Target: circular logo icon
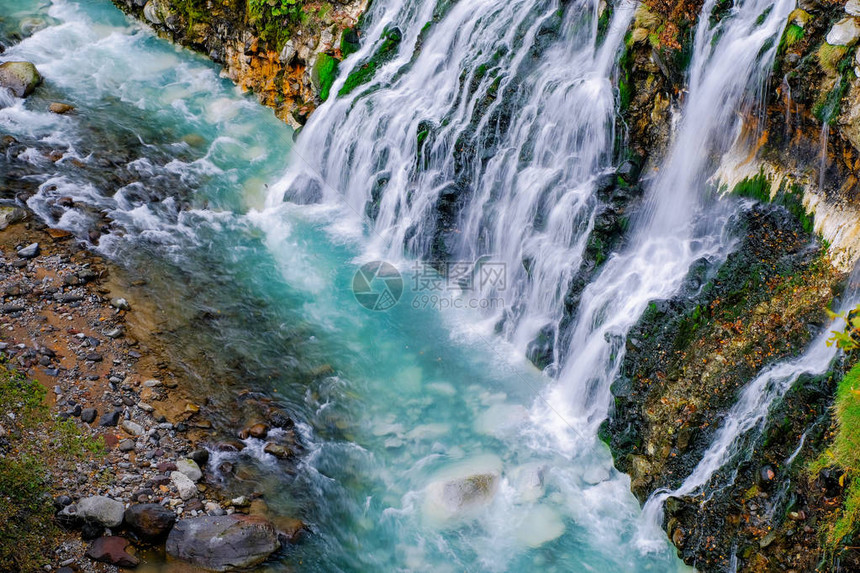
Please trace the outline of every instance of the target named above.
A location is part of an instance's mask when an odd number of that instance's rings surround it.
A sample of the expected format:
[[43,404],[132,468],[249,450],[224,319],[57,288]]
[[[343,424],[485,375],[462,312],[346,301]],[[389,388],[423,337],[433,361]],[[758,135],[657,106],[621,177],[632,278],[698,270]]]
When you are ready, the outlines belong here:
[[377,311],[385,311],[396,305],[403,293],[403,280],[402,276],[396,267],[384,261],[374,261],[364,265],[357,270],[353,278],[352,285],[353,294],[358,303],[370,310]]

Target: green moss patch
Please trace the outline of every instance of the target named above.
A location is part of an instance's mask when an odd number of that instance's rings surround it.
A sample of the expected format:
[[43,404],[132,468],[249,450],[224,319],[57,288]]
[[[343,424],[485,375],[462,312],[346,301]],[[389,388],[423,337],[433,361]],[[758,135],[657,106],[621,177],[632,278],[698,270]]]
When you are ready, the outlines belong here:
[[104,448],[102,440],[94,440],[81,432],[73,420],[62,421],[52,418],[44,402],[46,392],[41,385],[0,364],[0,411],[13,414],[14,418],[4,416],[2,422],[6,435],[0,439],[0,523],[4,524],[0,529],[0,571],[35,571],[51,561],[55,540],[59,532],[53,521],[52,489],[50,467],[93,454],[100,454]]
[[340,97],[347,95],[360,86],[369,82],[374,76],[379,68],[385,63],[393,59],[402,38],[401,32],[395,28],[385,32],[383,41],[375,53],[371,56],[367,62],[356,68],[350,73],[341,89],[338,93]]
[[313,77],[318,86],[320,99],[324,101],[328,99],[331,88],[337,76],[339,61],[328,54],[323,53],[318,55],[314,68]]

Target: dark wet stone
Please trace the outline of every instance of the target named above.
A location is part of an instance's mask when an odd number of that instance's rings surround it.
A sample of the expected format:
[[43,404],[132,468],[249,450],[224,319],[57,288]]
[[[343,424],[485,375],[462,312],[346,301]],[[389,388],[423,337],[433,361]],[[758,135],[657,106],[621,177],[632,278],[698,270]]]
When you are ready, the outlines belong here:
[[116,427],[120,419],[121,411],[113,411],[105,414],[100,418],[99,425],[105,427]]
[[195,450],[188,456],[194,461],[201,467],[205,466],[208,461],[210,456],[209,451],[204,448],[200,448]]
[[182,520],[178,521],[168,536],[166,547],[167,555],[213,571],[225,571],[252,567],[265,561],[280,545],[277,533],[271,522],[256,516],[232,515],[228,516],[208,516]]
[[97,409],[93,408],[84,408],[81,413],[81,420],[86,423],[92,423],[96,418],[98,414]]
[[153,541],[165,538],[175,524],[177,515],[169,509],[158,504],[141,504],[129,507],[125,512],[125,521],[130,530],[144,540]]

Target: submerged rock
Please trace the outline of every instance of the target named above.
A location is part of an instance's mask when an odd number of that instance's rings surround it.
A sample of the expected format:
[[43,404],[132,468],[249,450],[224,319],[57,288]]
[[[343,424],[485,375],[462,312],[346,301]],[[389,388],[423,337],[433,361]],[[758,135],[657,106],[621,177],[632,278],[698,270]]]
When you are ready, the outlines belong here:
[[203,568],[215,571],[228,571],[252,567],[265,561],[280,545],[277,532],[272,523],[258,516],[228,515],[230,516],[208,516],[177,521],[166,542],[166,552],[170,556]]
[[35,66],[29,62],[6,62],[0,65],[0,87],[4,87],[10,89],[15,96],[21,98],[29,96],[42,81],[42,78]]
[[471,511],[489,504],[493,499],[498,489],[500,475],[495,472],[487,472],[435,482],[428,488],[428,512],[445,520],[465,516]]

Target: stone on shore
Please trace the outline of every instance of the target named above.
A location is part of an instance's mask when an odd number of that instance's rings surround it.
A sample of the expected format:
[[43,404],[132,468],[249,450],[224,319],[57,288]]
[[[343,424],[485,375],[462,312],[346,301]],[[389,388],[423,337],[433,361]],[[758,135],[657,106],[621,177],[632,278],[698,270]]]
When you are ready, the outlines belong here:
[[228,571],[252,567],[265,561],[280,546],[277,533],[273,525],[265,519],[257,516],[230,515],[226,516],[207,516],[182,520],[177,522],[167,538],[166,553],[172,557],[212,571]]
[[38,243],[33,243],[29,245],[18,250],[17,253],[20,258],[27,259],[31,259],[36,257],[40,252],[40,247]]
[[139,560],[125,551],[126,547],[129,545],[129,541],[121,537],[114,536],[96,538],[86,551],[86,556],[96,561],[112,564],[121,567],[135,567],[139,564]]
[[23,221],[27,218],[27,212],[20,208],[7,206],[2,206],[0,209],[0,230],[4,230],[10,225],[18,222]]
[[139,424],[130,420],[124,420],[121,424],[121,428],[127,433],[132,436],[138,436],[142,435],[146,430]]
[[171,480],[176,487],[181,499],[186,501],[196,495],[197,491],[197,487],[193,481],[186,475],[178,471],[172,471],[170,475]]
[[87,498],[81,499],[76,505],[78,516],[86,521],[100,525],[104,527],[114,528],[122,524],[124,515],[124,507],[122,503],[104,496],[93,496]]
[[142,539],[149,541],[153,541],[165,538],[176,522],[176,515],[173,511],[159,504],[141,504],[131,506],[125,512],[124,516],[127,527]]
[[81,415],[81,420],[86,423],[90,423],[94,422],[98,414],[97,409],[93,408],[83,408]]
[[21,98],[29,96],[41,82],[42,78],[35,66],[29,62],[6,62],[0,65],[0,87],[4,87],[10,89],[15,96]]
[[187,476],[191,481],[196,482],[202,478],[202,472],[196,462],[190,459],[184,459],[176,462],[176,466],[177,470]]

